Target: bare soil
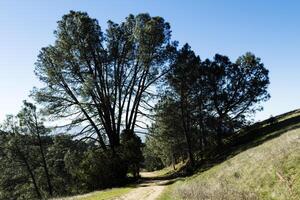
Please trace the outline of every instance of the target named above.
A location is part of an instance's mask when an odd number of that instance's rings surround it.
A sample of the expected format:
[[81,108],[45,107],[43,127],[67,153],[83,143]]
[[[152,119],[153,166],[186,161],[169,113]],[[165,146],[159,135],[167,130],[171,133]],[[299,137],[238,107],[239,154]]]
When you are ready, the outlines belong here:
[[171,180],[151,180],[151,178],[156,176],[157,175],[151,172],[144,172],[140,175],[144,178],[150,178],[149,180],[145,180],[141,183],[136,186],[138,187],[134,189],[130,192],[120,197],[115,198],[115,200],[153,200],[157,199],[170,181]]

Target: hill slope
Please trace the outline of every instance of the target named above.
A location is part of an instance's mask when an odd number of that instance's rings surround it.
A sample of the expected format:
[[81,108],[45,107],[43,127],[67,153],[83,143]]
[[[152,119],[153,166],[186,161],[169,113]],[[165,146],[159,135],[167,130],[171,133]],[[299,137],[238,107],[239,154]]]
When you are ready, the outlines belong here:
[[256,135],[261,131],[261,135],[249,143],[241,145],[237,150],[239,153],[223,162],[205,171],[200,172],[193,176],[182,181],[179,181],[166,190],[160,199],[211,199],[215,200],[222,199],[266,199],[287,200],[300,199],[300,146],[299,111],[294,111],[277,117],[268,122],[268,120],[259,124],[259,128],[251,132]]

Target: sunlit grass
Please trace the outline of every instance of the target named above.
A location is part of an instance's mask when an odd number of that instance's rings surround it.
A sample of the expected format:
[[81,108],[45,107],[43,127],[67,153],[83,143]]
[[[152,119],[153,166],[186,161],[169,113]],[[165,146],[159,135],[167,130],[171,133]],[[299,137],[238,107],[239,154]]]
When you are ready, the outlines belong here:
[[175,173],[176,173],[181,170],[181,168],[185,166],[186,163],[185,162],[181,162],[175,165],[175,171],[173,167],[174,166],[171,166],[164,168],[163,169],[151,172],[143,172],[141,173],[142,177],[149,178],[153,177],[157,178],[161,178],[170,176],[174,174]]
[[184,181],[180,181],[168,187],[161,196],[160,200],[177,199],[239,199],[273,199],[284,200],[288,199],[292,200],[300,199],[300,128],[286,133],[276,138],[266,142],[256,147],[247,150],[220,164],[204,172],[197,174],[192,177],[188,178]]
[[55,199],[56,200],[108,200],[113,199],[117,197],[121,196],[129,192],[134,188],[131,187],[126,187],[122,188],[119,188],[109,189],[101,191],[94,192],[83,195],[76,196],[72,197],[63,198]]

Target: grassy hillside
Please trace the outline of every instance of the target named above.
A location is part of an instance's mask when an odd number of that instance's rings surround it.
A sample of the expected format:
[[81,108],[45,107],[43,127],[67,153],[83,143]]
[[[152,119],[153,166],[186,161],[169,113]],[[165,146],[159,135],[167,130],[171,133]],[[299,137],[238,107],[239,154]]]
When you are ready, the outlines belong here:
[[255,125],[246,130],[244,134],[240,136],[238,142],[234,142],[228,147],[231,154],[225,154],[228,156],[225,161],[208,168],[200,172],[193,176],[177,182],[167,188],[161,196],[160,200],[173,199],[212,199],[216,200],[221,199],[266,199],[287,200],[300,199],[300,128],[299,130],[300,115],[299,111],[293,111]]

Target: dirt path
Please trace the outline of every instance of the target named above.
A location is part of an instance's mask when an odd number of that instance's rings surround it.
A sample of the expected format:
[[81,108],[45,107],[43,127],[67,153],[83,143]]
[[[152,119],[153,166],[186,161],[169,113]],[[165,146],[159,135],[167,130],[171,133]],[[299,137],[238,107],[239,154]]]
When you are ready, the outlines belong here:
[[[158,175],[154,172],[144,172],[142,173],[141,174],[142,178],[140,183],[136,185],[136,187],[130,191],[130,192],[118,197],[112,198],[109,199],[113,200],[156,200],[160,195],[167,185],[173,183],[174,179],[166,180],[160,180],[156,179]],[[103,197],[99,197],[102,195],[97,196],[97,193],[99,193],[102,191],[97,191],[86,194],[71,197],[52,199],[53,200],[70,200],[91,199],[103,199]],[[114,188],[117,189],[119,188]]]
[[[165,189],[166,185],[169,181],[170,180],[147,180],[137,186],[137,188],[132,190],[132,191],[120,197],[115,198],[115,200],[153,200],[157,199],[164,189]],[[148,178],[154,176],[154,174],[148,172],[146,173],[142,173],[142,177],[146,177]]]

